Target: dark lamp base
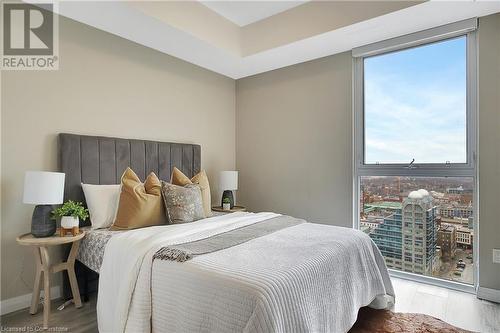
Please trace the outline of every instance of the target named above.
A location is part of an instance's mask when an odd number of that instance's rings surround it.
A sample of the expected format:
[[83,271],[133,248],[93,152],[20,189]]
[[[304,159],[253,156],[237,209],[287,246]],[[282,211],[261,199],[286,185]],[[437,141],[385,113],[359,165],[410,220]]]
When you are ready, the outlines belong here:
[[53,208],[52,205],[37,205],[33,211],[31,227],[31,234],[35,237],[39,238],[44,237],[49,237],[53,235],[56,231],[56,221],[50,219],[50,214]]
[[221,207],[223,207],[224,200],[225,198],[229,198],[230,202],[230,208],[232,209],[234,207],[234,203],[233,192],[230,190],[225,190],[222,195],[221,203]]

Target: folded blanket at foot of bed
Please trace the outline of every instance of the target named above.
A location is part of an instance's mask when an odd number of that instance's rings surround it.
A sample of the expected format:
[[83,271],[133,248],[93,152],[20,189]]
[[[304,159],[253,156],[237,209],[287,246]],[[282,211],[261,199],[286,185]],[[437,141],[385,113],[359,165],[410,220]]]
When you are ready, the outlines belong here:
[[299,224],[306,223],[306,221],[288,216],[279,216],[274,218],[243,227],[203,239],[187,243],[173,245],[164,247],[155,253],[153,259],[168,260],[183,262],[192,259],[194,256],[211,253],[232,247],[246,242],[256,238],[264,236],[282,229],[294,226]]

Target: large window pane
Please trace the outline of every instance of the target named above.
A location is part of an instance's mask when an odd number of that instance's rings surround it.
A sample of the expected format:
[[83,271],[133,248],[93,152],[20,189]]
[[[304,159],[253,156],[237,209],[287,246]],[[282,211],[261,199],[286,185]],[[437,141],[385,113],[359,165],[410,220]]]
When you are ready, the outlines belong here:
[[368,234],[379,248],[389,268],[472,284],[473,280],[473,258],[472,254],[473,240],[473,177],[361,177],[360,206],[360,229]]
[[364,59],[365,164],[403,163],[407,164],[415,158],[415,163],[467,163],[466,134],[466,36],[409,49],[367,58]]

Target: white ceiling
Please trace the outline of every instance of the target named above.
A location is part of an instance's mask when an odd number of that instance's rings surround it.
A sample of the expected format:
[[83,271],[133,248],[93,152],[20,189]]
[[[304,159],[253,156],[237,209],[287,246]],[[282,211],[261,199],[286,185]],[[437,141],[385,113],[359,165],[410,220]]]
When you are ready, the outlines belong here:
[[236,55],[222,48],[212,45],[201,39],[144,13],[121,1],[60,1],[57,11],[62,15],[186,61],[215,72],[236,79],[351,50],[357,47],[462,20],[500,12],[500,1],[457,1],[452,3],[445,1],[430,1],[321,34],[247,56]]
[[241,27],[264,19],[305,3],[306,1],[210,1],[202,0],[201,3],[210,9]]

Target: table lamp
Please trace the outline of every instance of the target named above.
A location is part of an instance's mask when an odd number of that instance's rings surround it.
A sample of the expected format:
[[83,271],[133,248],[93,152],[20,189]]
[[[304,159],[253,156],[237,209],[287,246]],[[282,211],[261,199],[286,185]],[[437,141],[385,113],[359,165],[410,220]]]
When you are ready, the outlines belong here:
[[238,171],[221,171],[219,179],[219,186],[221,190],[223,190],[222,198],[221,203],[221,207],[223,207],[224,199],[229,198],[231,210],[234,206],[234,202],[233,191],[238,189]]
[[56,221],[51,219],[50,214],[53,208],[52,205],[63,204],[64,188],[65,174],[56,172],[32,171],[27,171],[25,175],[23,203],[36,205],[33,212],[31,226],[31,232],[34,237],[48,237],[53,235],[56,230]]

